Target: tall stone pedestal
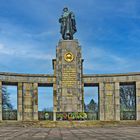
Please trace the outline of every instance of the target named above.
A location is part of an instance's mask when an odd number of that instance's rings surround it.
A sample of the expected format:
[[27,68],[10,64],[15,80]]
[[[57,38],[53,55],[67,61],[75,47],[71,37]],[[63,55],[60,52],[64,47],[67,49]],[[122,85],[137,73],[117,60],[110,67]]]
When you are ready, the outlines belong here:
[[56,51],[56,66],[53,67],[56,68],[56,111],[59,112],[82,112],[83,110],[83,98],[82,79],[82,66],[81,49],[79,45],[77,40],[60,40]]

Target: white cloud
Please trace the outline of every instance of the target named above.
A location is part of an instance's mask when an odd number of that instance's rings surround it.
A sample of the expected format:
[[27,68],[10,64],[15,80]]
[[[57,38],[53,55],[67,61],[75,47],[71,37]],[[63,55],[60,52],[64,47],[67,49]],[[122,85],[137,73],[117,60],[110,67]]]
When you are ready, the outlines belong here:
[[[29,58],[43,60],[51,60],[55,57],[53,56],[55,55],[49,54],[46,52],[42,52],[37,50],[33,50],[33,48],[29,46],[28,47],[30,49],[27,49],[27,46],[25,48],[24,46],[15,48],[16,47],[11,47],[11,46],[9,47],[3,44],[0,44],[0,54],[8,55],[10,57],[16,57]],[[20,49],[21,48],[23,49]]]
[[87,70],[99,72],[113,72],[124,71],[124,69],[125,69],[132,66],[132,63],[129,63],[133,61],[128,58],[127,58],[124,56],[117,55],[117,53],[115,52],[110,51],[106,48],[105,50],[105,48],[97,47],[89,47],[92,48],[86,51],[85,52],[85,56],[84,61],[85,59],[84,66],[84,70],[87,71]]

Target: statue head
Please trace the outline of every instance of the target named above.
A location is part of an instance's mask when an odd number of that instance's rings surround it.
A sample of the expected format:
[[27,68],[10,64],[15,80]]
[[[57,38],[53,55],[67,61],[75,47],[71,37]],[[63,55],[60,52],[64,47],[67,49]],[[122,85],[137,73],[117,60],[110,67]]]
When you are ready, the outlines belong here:
[[66,8],[65,6],[63,9],[63,12],[67,12],[68,10],[67,6]]

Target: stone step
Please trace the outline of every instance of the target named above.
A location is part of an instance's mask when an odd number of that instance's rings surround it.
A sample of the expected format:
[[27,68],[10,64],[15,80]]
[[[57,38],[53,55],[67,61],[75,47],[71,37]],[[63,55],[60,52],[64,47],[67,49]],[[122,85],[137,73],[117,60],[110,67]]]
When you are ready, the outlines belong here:
[[60,127],[60,128],[64,127],[69,128],[73,128],[78,127],[76,128],[89,127],[104,127],[125,126],[140,126],[140,121],[130,121],[126,120],[128,121],[4,121],[0,122],[0,127],[4,126],[11,127],[9,126],[14,127],[32,127],[43,128],[47,128]]

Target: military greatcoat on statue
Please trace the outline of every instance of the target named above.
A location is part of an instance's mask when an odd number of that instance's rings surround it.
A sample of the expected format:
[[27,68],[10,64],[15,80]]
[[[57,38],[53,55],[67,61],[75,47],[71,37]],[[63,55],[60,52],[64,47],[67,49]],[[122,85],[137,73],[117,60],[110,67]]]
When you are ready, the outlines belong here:
[[64,8],[63,11],[63,15],[62,13],[60,20],[59,18],[59,23],[61,23],[61,27],[60,32],[62,34],[62,38],[65,40],[72,40],[73,39],[73,35],[77,30],[76,29],[76,25],[74,13],[69,11],[68,8]]

